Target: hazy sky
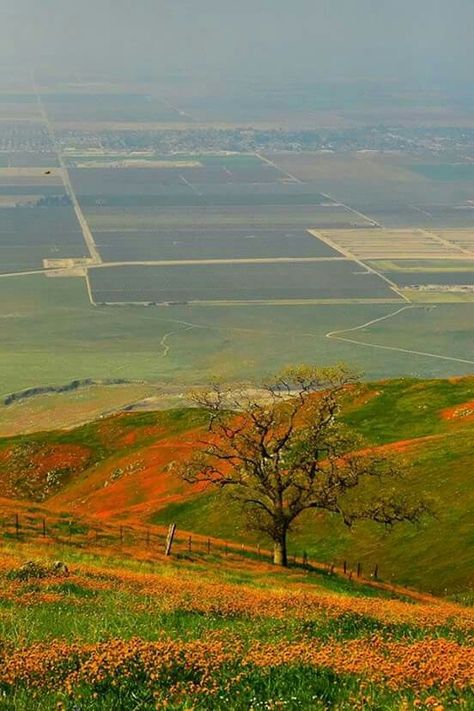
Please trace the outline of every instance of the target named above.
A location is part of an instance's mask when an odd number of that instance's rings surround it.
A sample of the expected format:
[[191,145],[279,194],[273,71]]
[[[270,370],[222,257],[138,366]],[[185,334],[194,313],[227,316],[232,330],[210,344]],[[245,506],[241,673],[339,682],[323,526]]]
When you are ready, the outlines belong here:
[[393,78],[423,80],[471,80],[473,70],[474,0],[6,0],[0,0],[0,60],[2,64],[58,68],[66,73],[118,71],[130,74],[188,72],[236,77],[298,78],[303,79]]

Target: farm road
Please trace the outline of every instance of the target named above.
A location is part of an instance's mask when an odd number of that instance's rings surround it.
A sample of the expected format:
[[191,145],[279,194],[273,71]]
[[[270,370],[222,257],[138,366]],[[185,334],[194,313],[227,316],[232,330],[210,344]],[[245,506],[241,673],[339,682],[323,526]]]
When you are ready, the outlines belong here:
[[444,360],[457,362],[465,364],[474,365],[474,360],[465,359],[449,356],[420,351],[393,346],[388,346],[360,341],[342,336],[341,334],[355,332],[371,326],[382,321],[390,319],[407,310],[421,308],[420,306],[408,305],[398,309],[394,312],[372,320],[355,327],[328,332],[325,338],[346,342],[357,345],[370,348],[400,352],[408,354]]
[[53,146],[57,156],[61,171],[65,190],[71,201],[78,221],[81,228],[86,245],[93,263],[98,264],[102,262],[101,257],[94,240],[91,230],[83,213],[71,182],[67,166],[63,158],[60,147],[56,138],[55,132],[44,105],[36,80],[33,75],[32,80],[34,92],[36,96],[38,107],[43,120],[46,126]]

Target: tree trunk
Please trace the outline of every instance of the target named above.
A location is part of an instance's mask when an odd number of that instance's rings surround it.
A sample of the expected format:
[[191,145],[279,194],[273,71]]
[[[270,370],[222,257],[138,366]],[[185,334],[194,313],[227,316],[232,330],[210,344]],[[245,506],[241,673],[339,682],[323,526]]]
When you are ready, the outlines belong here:
[[274,565],[286,567],[288,564],[287,555],[286,536],[286,532],[280,536],[279,540],[274,540],[273,557],[273,561]]

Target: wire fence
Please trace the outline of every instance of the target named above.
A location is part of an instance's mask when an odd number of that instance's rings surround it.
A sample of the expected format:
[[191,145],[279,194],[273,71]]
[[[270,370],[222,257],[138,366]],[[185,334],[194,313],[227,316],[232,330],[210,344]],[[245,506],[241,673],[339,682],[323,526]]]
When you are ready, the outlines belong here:
[[[124,552],[128,549],[145,549],[152,556],[160,557],[170,555],[180,558],[207,557],[226,557],[232,555],[269,563],[273,560],[272,552],[260,545],[252,546],[179,530],[174,523],[167,528],[155,526],[146,527],[128,524],[116,524],[92,522],[62,514],[52,515],[8,512],[0,516],[0,537],[5,540],[28,543],[51,542],[61,545],[70,545],[80,548],[114,548]],[[325,563],[313,561],[305,550],[298,554],[289,554],[288,561],[290,566],[322,572],[332,575],[341,575],[350,580],[381,580],[378,562],[364,569],[361,562],[351,562],[344,560],[339,562]]]

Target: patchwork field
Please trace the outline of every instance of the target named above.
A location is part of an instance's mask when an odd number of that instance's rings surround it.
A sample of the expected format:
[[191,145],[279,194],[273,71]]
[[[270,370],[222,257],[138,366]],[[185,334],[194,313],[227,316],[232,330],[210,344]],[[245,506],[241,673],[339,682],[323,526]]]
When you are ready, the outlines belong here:
[[[127,377],[170,383],[199,382],[215,375],[231,378],[263,373],[290,362],[350,360],[374,377],[393,374],[446,375],[468,372],[474,366],[470,331],[473,251],[470,224],[472,189],[466,170],[454,175],[431,175],[426,158],[379,152],[256,152],[254,148],[232,150],[232,142],[245,140],[241,130],[229,138],[230,149],[211,152],[181,146],[181,129],[169,136],[163,150],[156,148],[158,126],[174,122],[184,128],[201,120],[155,94],[79,86],[14,95],[0,95],[0,103],[26,109],[23,120],[0,120],[0,315],[2,326],[1,391],[6,394],[19,388],[81,378]],[[197,135],[213,141],[225,128],[201,126]],[[24,271],[44,272],[36,276],[14,277]],[[129,126],[124,131],[109,126],[113,121]],[[160,304],[161,308],[139,308],[133,304]],[[105,303],[122,306],[110,310]]]
[[374,151],[346,154],[282,153],[271,156],[273,161],[300,180],[311,182],[315,188],[375,220],[379,225],[388,229],[415,228],[431,229],[470,228],[472,224],[472,181],[467,174],[458,181],[433,179],[417,171],[422,159],[395,153],[388,155]]

